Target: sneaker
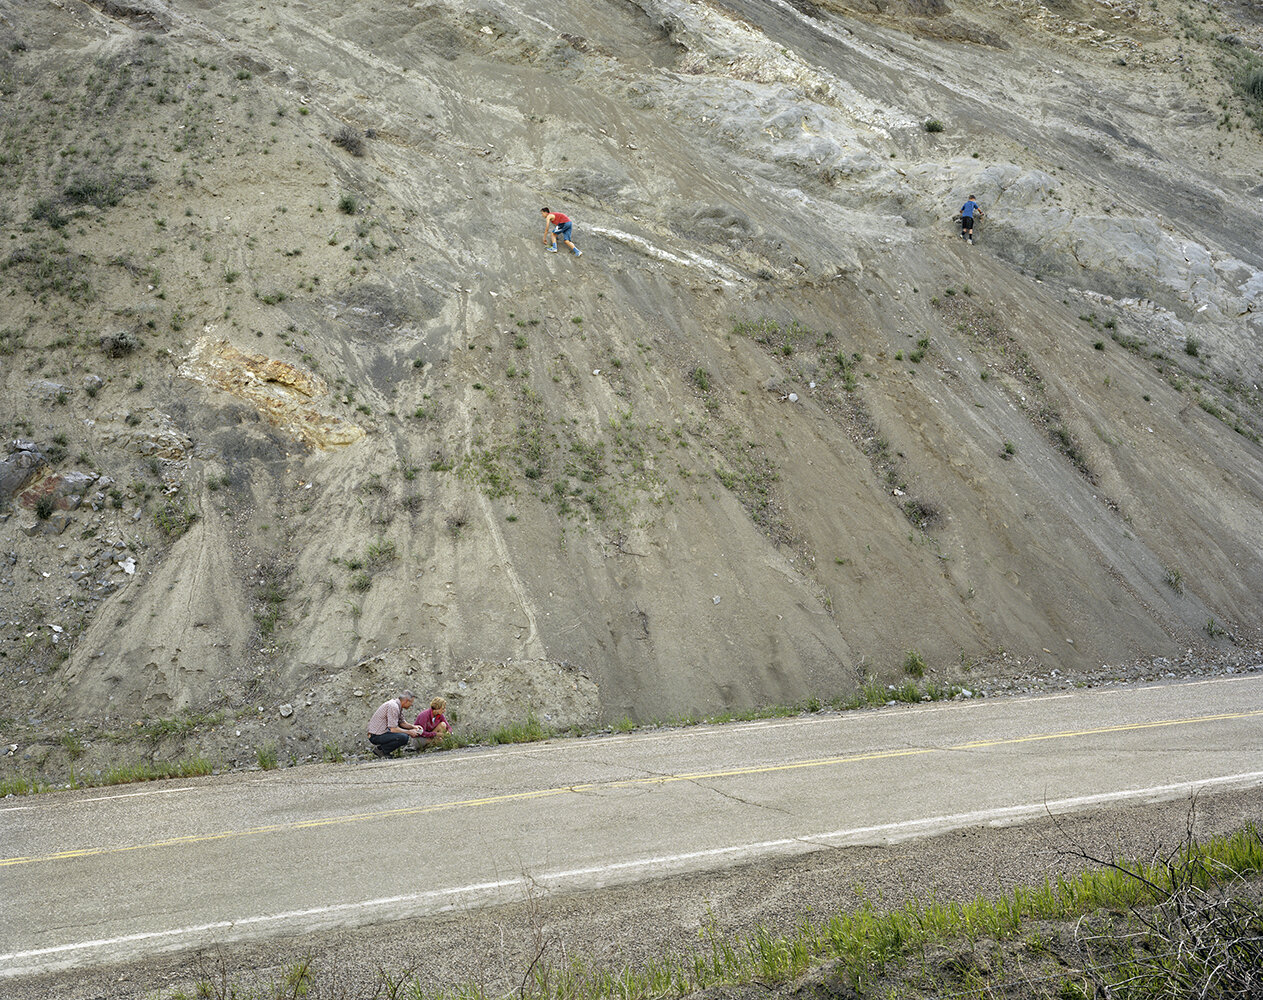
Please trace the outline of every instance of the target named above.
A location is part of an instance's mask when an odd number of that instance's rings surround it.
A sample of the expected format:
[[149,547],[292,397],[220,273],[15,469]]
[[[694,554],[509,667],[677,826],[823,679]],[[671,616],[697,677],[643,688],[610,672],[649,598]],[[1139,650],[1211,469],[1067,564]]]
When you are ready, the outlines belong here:
[[380,758],[387,756],[387,752],[379,745],[373,744],[372,748],[374,755]]
[[973,245],[974,241],[971,237],[970,239],[969,237],[968,242],[969,245]]
[[556,253],[558,249],[554,246],[550,246],[546,248],[548,252]]
[[582,251],[577,248],[576,247],[573,251],[574,255],[577,257],[582,255]]

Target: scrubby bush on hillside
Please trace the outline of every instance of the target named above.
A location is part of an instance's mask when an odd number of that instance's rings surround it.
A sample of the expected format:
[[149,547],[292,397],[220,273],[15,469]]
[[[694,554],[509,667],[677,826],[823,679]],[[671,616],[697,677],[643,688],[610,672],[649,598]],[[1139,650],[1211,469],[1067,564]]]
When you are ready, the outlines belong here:
[[124,330],[115,332],[102,336],[100,342],[102,349],[109,357],[118,358],[130,353],[139,346],[139,341],[135,334],[130,331]]
[[353,155],[359,157],[364,156],[364,140],[360,133],[349,126],[343,126],[331,141]]
[[1263,101],[1263,69],[1253,71],[1249,76],[1244,85],[1245,92],[1257,100]]

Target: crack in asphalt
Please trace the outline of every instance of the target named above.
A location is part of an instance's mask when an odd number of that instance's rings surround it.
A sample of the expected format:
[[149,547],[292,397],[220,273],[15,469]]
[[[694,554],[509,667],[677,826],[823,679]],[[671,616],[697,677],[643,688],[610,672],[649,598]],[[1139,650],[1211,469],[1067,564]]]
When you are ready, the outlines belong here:
[[762,802],[756,802],[697,780],[692,780],[690,784],[716,794],[722,797],[744,805],[761,809],[784,815],[789,814],[789,810]]

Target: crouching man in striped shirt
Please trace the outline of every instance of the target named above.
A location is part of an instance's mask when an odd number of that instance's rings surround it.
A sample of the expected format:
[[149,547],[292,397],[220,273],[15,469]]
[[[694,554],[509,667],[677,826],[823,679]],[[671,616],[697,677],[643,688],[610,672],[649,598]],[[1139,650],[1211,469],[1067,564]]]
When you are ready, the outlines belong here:
[[377,708],[368,725],[368,738],[372,746],[374,754],[379,757],[386,757],[395,751],[407,745],[410,737],[423,735],[420,729],[402,719],[402,713],[411,708],[414,700],[413,692],[405,689],[397,698],[386,701]]

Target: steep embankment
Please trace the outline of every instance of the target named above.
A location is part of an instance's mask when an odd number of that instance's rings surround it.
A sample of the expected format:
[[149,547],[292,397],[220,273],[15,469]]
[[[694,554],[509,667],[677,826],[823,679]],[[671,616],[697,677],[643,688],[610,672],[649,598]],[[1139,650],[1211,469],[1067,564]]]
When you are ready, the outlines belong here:
[[[467,722],[488,725],[534,710],[560,724],[623,716],[650,718],[847,692],[866,677],[888,678],[913,647],[939,672],[1077,672],[1106,663],[1256,642],[1263,582],[1263,468],[1259,443],[1260,141],[1249,74],[1260,66],[1258,17],[1232,7],[1020,3],[866,12],[831,3],[738,0],[351,7],[326,0],[261,8],[227,2],[0,5],[5,187],[0,425],[15,444],[2,476],[13,510],[0,524],[3,685],[23,742],[75,701],[101,732],[128,721],[251,706],[229,745],[279,738],[297,758],[323,740],[354,739],[370,702],[400,683],[446,694]],[[544,253],[538,208],[546,203],[575,217],[582,258]],[[988,213],[976,247],[957,241],[948,218],[974,192]]]

